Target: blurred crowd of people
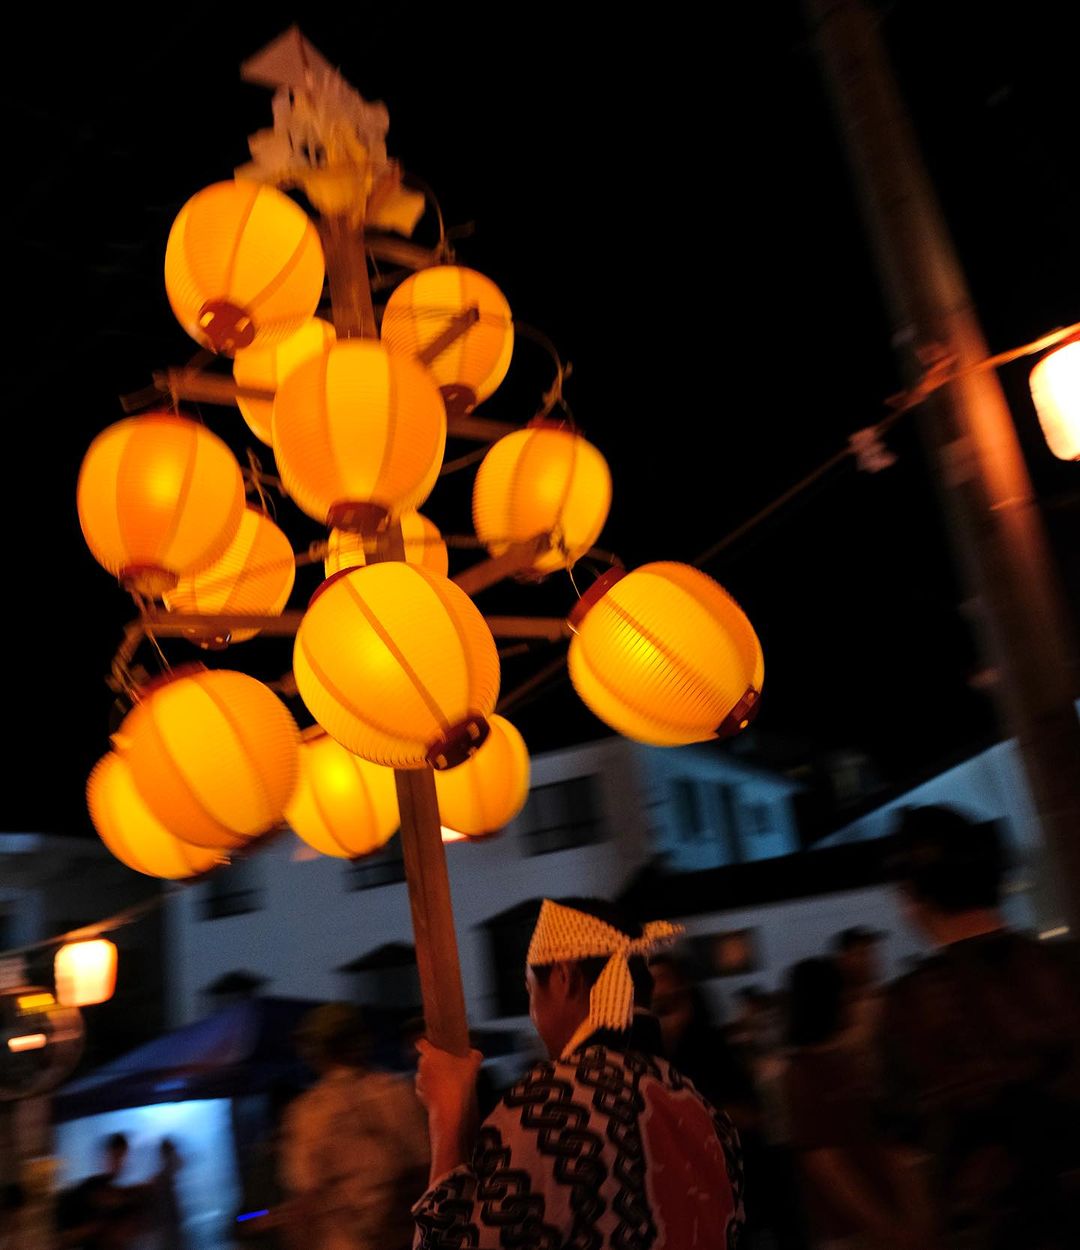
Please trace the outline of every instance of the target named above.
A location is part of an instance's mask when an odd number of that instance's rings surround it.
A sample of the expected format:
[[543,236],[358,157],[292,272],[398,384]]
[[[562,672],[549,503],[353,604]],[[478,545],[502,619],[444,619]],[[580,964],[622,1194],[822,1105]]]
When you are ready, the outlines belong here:
[[[828,947],[793,965],[777,989],[743,988],[728,1002],[729,1020],[718,1020],[693,964],[678,948],[653,956],[648,965],[659,1052],[735,1125],[741,1145],[745,1189],[728,1163],[742,1227],[737,1244],[752,1250],[1072,1250],[1080,1246],[1080,997],[1073,948],[1010,930],[1000,912],[1004,858],[997,830],[939,807],[904,813],[898,874],[906,919],[922,935],[931,953],[896,981],[885,984],[881,931],[859,926],[837,933]],[[234,1228],[235,1245],[297,1250],[407,1250],[415,1236],[414,1206],[429,1184],[432,1144],[412,1074],[388,1073],[372,1065],[370,1040],[358,1009],[333,1003],[313,1012],[297,1041],[319,1080],[289,1104],[275,1131],[260,1211]],[[121,1184],[128,1143],[118,1134],[105,1143],[106,1168],[65,1195],[59,1211],[65,1250],[186,1250],[175,1186],[183,1162],[173,1142],[161,1141],[159,1174],[146,1186]],[[499,1090],[480,1087],[480,1118],[499,1103]],[[453,1204],[433,1201],[430,1228],[453,1215]],[[547,1041],[535,1003],[540,992],[529,969],[534,1021]],[[426,1053],[429,1093],[443,1075]],[[635,1002],[650,992],[635,970]],[[558,1246],[542,1239],[493,1245]]]

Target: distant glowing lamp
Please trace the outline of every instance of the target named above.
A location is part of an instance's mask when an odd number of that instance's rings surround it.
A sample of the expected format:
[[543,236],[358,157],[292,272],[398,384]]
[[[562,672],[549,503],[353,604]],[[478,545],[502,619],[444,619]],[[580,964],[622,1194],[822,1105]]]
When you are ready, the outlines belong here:
[[379,850],[399,827],[399,815],[394,775],[391,769],[369,762],[350,752],[316,726],[313,731],[307,731],[301,743],[299,781],[286,811],[286,818],[293,831],[307,844],[323,854],[343,858],[356,858]]
[[322,524],[362,532],[372,532],[388,519],[420,506],[432,490],[441,468],[446,438],[446,408],[430,374],[409,357],[392,354],[379,342],[350,339],[331,344],[322,354],[302,361],[281,380],[274,403],[272,429],[275,456],[285,489],[302,510]]
[[528,797],[530,768],[528,751],[518,730],[502,716],[493,715],[488,718],[490,730],[488,738],[472,757],[455,768],[435,773],[435,779],[440,815],[453,831],[469,837],[480,837],[494,833],[506,825],[521,811]]
[[[288,600],[295,580],[295,559],[289,539],[262,511],[249,507],[244,510],[235,538],[218,560],[200,572],[181,579],[176,588],[164,594],[164,603],[170,612],[219,615],[231,614],[280,615]],[[195,635],[205,646],[225,641],[240,642],[256,636],[258,629],[240,629],[222,637]]]
[[239,350],[253,346],[263,347],[285,340],[314,315],[321,295],[325,273],[322,249],[315,224],[299,206],[274,187],[249,181],[228,181],[209,185],[186,202],[175,220],[168,237],[165,260],[165,286],[171,306],[180,324],[197,342],[215,352],[231,356]]
[[243,673],[226,670],[207,671],[197,664],[174,670],[171,675],[143,689],[142,698],[124,721],[120,733],[136,789],[157,820],[183,841],[211,849],[236,848],[279,825],[295,785],[298,771],[298,731],[289,710],[266,685]]
[[452,582],[425,569],[400,561],[344,570],[326,581],[314,596],[296,635],[293,667],[299,693],[317,722],[345,748],[372,762],[398,768],[451,767],[469,757],[483,743],[499,690],[499,664],[495,642],[483,617],[466,594]]
[[754,629],[738,604],[712,579],[693,567],[673,562],[657,562],[626,573],[614,569],[600,578],[583,596],[569,619],[574,632],[567,661],[574,688],[593,713],[622,735],[648,744],[670,746],[730,736],[747,726],[758,708],[764,673],[762,650]]
[[[400,519],[404,542],[404,554],[406,563],[419,565],[442,576],[447,576],[449,564],[447,547],[437,527],[423,515],[415,511],[403,514]],[[374,542],[373,537],[336,529],[329,533],[327,556],[324,565],[327,578],[346,568],[361,567],[367,563],[367,548]]]
[[223,858],[218,851],[185,843],[175,836],[151,811],[135,787],[130,768],[122,753],[113,751],[104,756],[91,772],[87,785],[87,802],[92,822],[105,845],[117,859],[133,870],[159,879],[180,880],[200,875],[215,867]]
[[[330,323],[319,318],[312,318],[286,340],[268,347],[249,347],[237,352],[234,361],[234,380],[240,390],[275,392],[281,381],[291,370],[308,358],[321,354],[336,338],[335,329]],[[273,399],[238,394],[236,402],[247,425],[259,440],[268,445],[272,444],[272,423]]]
[[244,488],[240,469],[225,443],[202,424],[173,414],[153,413],[123,420],[110,426],[94,439],[84,458],[78,478],[77,507],[83,534],[94,558],[132,590],[154,598],[173,588],[180,577],[194,574],[216,561],[236,535],[244,507]]
[[[445,338],[447,343],[425,363],[449,402],[456,392],[466,410],[491,395],[506,375],[513,351],[513,320],[509,304],[494,283],[474,270],[458,266],[434,266],[419,270],[400,284],[388,300],[381,323],[382,340],[392,352],[416,356]],[[451,337],[447,333],[458,321],[461,332]]]
[[510,545],[546,532],[551,534],[551,548],[538,556],[534,567],[543,573],[570,566],[595,543],[605,523],[611,503],[611,476],[606,462],[598,450],[578,434],[553,423],[534,421],[525,429],[510,433],[491,446],[476,475],[473,497],[473,517],[476,534],[494,557],[502,553]]
[[1080,337],[1069,341],[1051,351],[1036,364],[1030,375],[1030,389],[1046,442],[1054,455],[1063,460],[1080,461]]
[[62,945],[55,956],[54,967],[57,1000],[62,1007],[81,1007],[103,1003],[112,997],[115,989],[117,962],[117,947],[110,941],[99,938]]

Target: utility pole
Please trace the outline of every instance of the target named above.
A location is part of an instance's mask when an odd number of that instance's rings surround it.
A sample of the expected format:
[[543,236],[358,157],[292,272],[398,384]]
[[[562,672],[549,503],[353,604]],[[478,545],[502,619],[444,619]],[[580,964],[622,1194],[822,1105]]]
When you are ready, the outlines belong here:
[[[994,688],[1001,720],[1016,741],[1046,851],[1042,885],[1043,928],[1067,925],[1080,936],[1080,725],[1074,705],[1079,673],[1073,631],[1011,415],[996,371],[971,372],[940,390],[921,410],[921,432],[933,464],[960,565],[977,605],[982,645],[999,678]],[[839,120],[891,320],[894,344],[910,381],[922,375],[927,352],[944,351],[961,371],[990,355],[939,204],[866,0],[804,0],[832,100]],[[926,715],[935,715],[933,692],[926,692]]]

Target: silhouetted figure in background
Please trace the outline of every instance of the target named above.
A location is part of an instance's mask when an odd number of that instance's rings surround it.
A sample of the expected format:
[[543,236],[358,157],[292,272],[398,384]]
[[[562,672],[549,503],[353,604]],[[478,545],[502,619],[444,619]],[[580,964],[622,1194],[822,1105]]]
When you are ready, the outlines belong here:
[[746,1181],[745,1201],[746,1219],[742,1243],[752,1249],[762,1244],[767,1230],[771,1232],[778,1250],[797,1250],[803,1243],[798,1231],[797,1200],[790,1168],[769,1144],[763,1132],[763,1111],[750,1066],[743,1062],[743,1055],[751,1056],[751,1048],[739,1051],[729,1042],[727,1032],[714,1022],[704,994],[688,962],[672,954],[660,954],[649,963],[654,978],[653,1011],[659,1022],[666,1056],[679,1073],[689,1078],[704,1097],[716,1107],[728,1113],[739,1132],[744,1158]]
[[128,1139],[122,1133],[112,1133],[104,1142],[105,1168],[103,1172],[88,1178],[62,1196],[58,1206],[58,1221],[60,1228],[60,1246],[65,1250],[123,1250],[133,1242],[140,1229],[140,1217],[143,1205],[137,1191],[124,1188],[117,1183],[125,1167],[129,1151]]
[[157,1231],[159,1250],[187,1250],[183,1229],[183,1218],[177,1190],[177,1176],[183,1165],[183,1161],[173,1141],[166,1137],[160,1143],[160,1168],[152,1184],[155,1227]]
[[973,822],[950,808],[929,807],[905,811],[900,823],[902,894],[910,921],[938,947],[935,955],[893,985],[887,995],[881,1035],[883,1071],[893,1122],[903,1139],[927,1151],[944,1246],[954,1250],[1073,1250],[1080,1245],[1080,995],[1074,946],[1043,943],[1009,929],[999,908],[1005,864],[1000,835],[994,824]]
[[316,1008],[300,1027],[298,1046],[321,1077],[318,1083],[291,1103],[285,1118],[282,1155],[283,1180],[292,1197],[292,1245],[301,1240],[308,1250],[408,1250],[414,1237],[411,1207],[425,1189],[429,1157],[425,1117],[409,1079],[369,1068],[370,1037],[358,1010],[342,1002]]
[[880,950],[881,944],[887,936],[885,932],[858,925],[843,930],[833,938],[832,953],[843,978],[849,1039],[857,1048],[872,1048],[877,1037],[883,1003],[883,973]]
[[843,975],[832,960],[817,958],[796,963],[789,976],[789,1039],[791,1046],[787,1076],[788,1103],[793,1141],[797,1152],[811,1231],[815,1247],[858,1250],[927,1249],[925,1214],[911,1207],[900,1161],[887,1146],[876,1117],[872,1092],[845,1041],[846,1011]]

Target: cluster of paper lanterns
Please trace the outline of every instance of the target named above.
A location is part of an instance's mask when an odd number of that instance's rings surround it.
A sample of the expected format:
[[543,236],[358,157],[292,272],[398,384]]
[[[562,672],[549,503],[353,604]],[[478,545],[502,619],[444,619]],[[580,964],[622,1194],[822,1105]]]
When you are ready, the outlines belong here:
[[[296,634],[293,662],[297,690],[317,724],[302,735],[280,697],[241,671],[190,666],[144,688],[88,783],[88,802],[95,826],[115,855],[136,870],[173,880],[196,876],[285,823],[325,855],[354,857],[378,850],[399,825],[394,769],[434,767],[442,820],[461,835],[482,837],[510,821],[528,797],[528,753],[517,729],[495,714],[500,678],[497,649],[484,617],[448,575],[447,548],[436,527],[419,511],[439,478],[447,435],[447,413],[464,414],[495,391],[507,372],[514,346],[508,302],[488,279],[459,265],[434,265],[401,282],[384,311],[380,340],[340,337],[317,315],[325,274],[318,230],[298,205],[274,188],[237,181],[209,186],[184,205],[169,235],[165,265],[167,295],[180,324],[202,347],[233,358],[240,410],[252,433],[272,447],[280,478],[294,503],[329,530],[325,581],[309,604]],[[227,445],[200,422],[169,411],[120,420],[93,440],[79,475],[77,511],[93,557],[135,594],[186,616],[266,616],[283,612],[293,590],[295,564],[290,542],[270,518],[246,504],[243,476]],[[655,564],[596,584],[574,613],[569,671],[584,701],[608,724],[634,738],[666,744],[697,741],[735,730],[752,716],[762,684],[761,649],[745,615],[711,578],[680,564]],[[493,443],[477,473],[472,504],[476,535],[493,556],[546,535],[533,570],[540,575],[573,565],[599,539],[611,502],[611,477],[603,456],[573,428],[544,418]],[[401,523],[405,560],[372,562],[376,534],[390,520]],[[192,640],[206,647],[246,641],[258,628],[217,631],[192,624]]]

